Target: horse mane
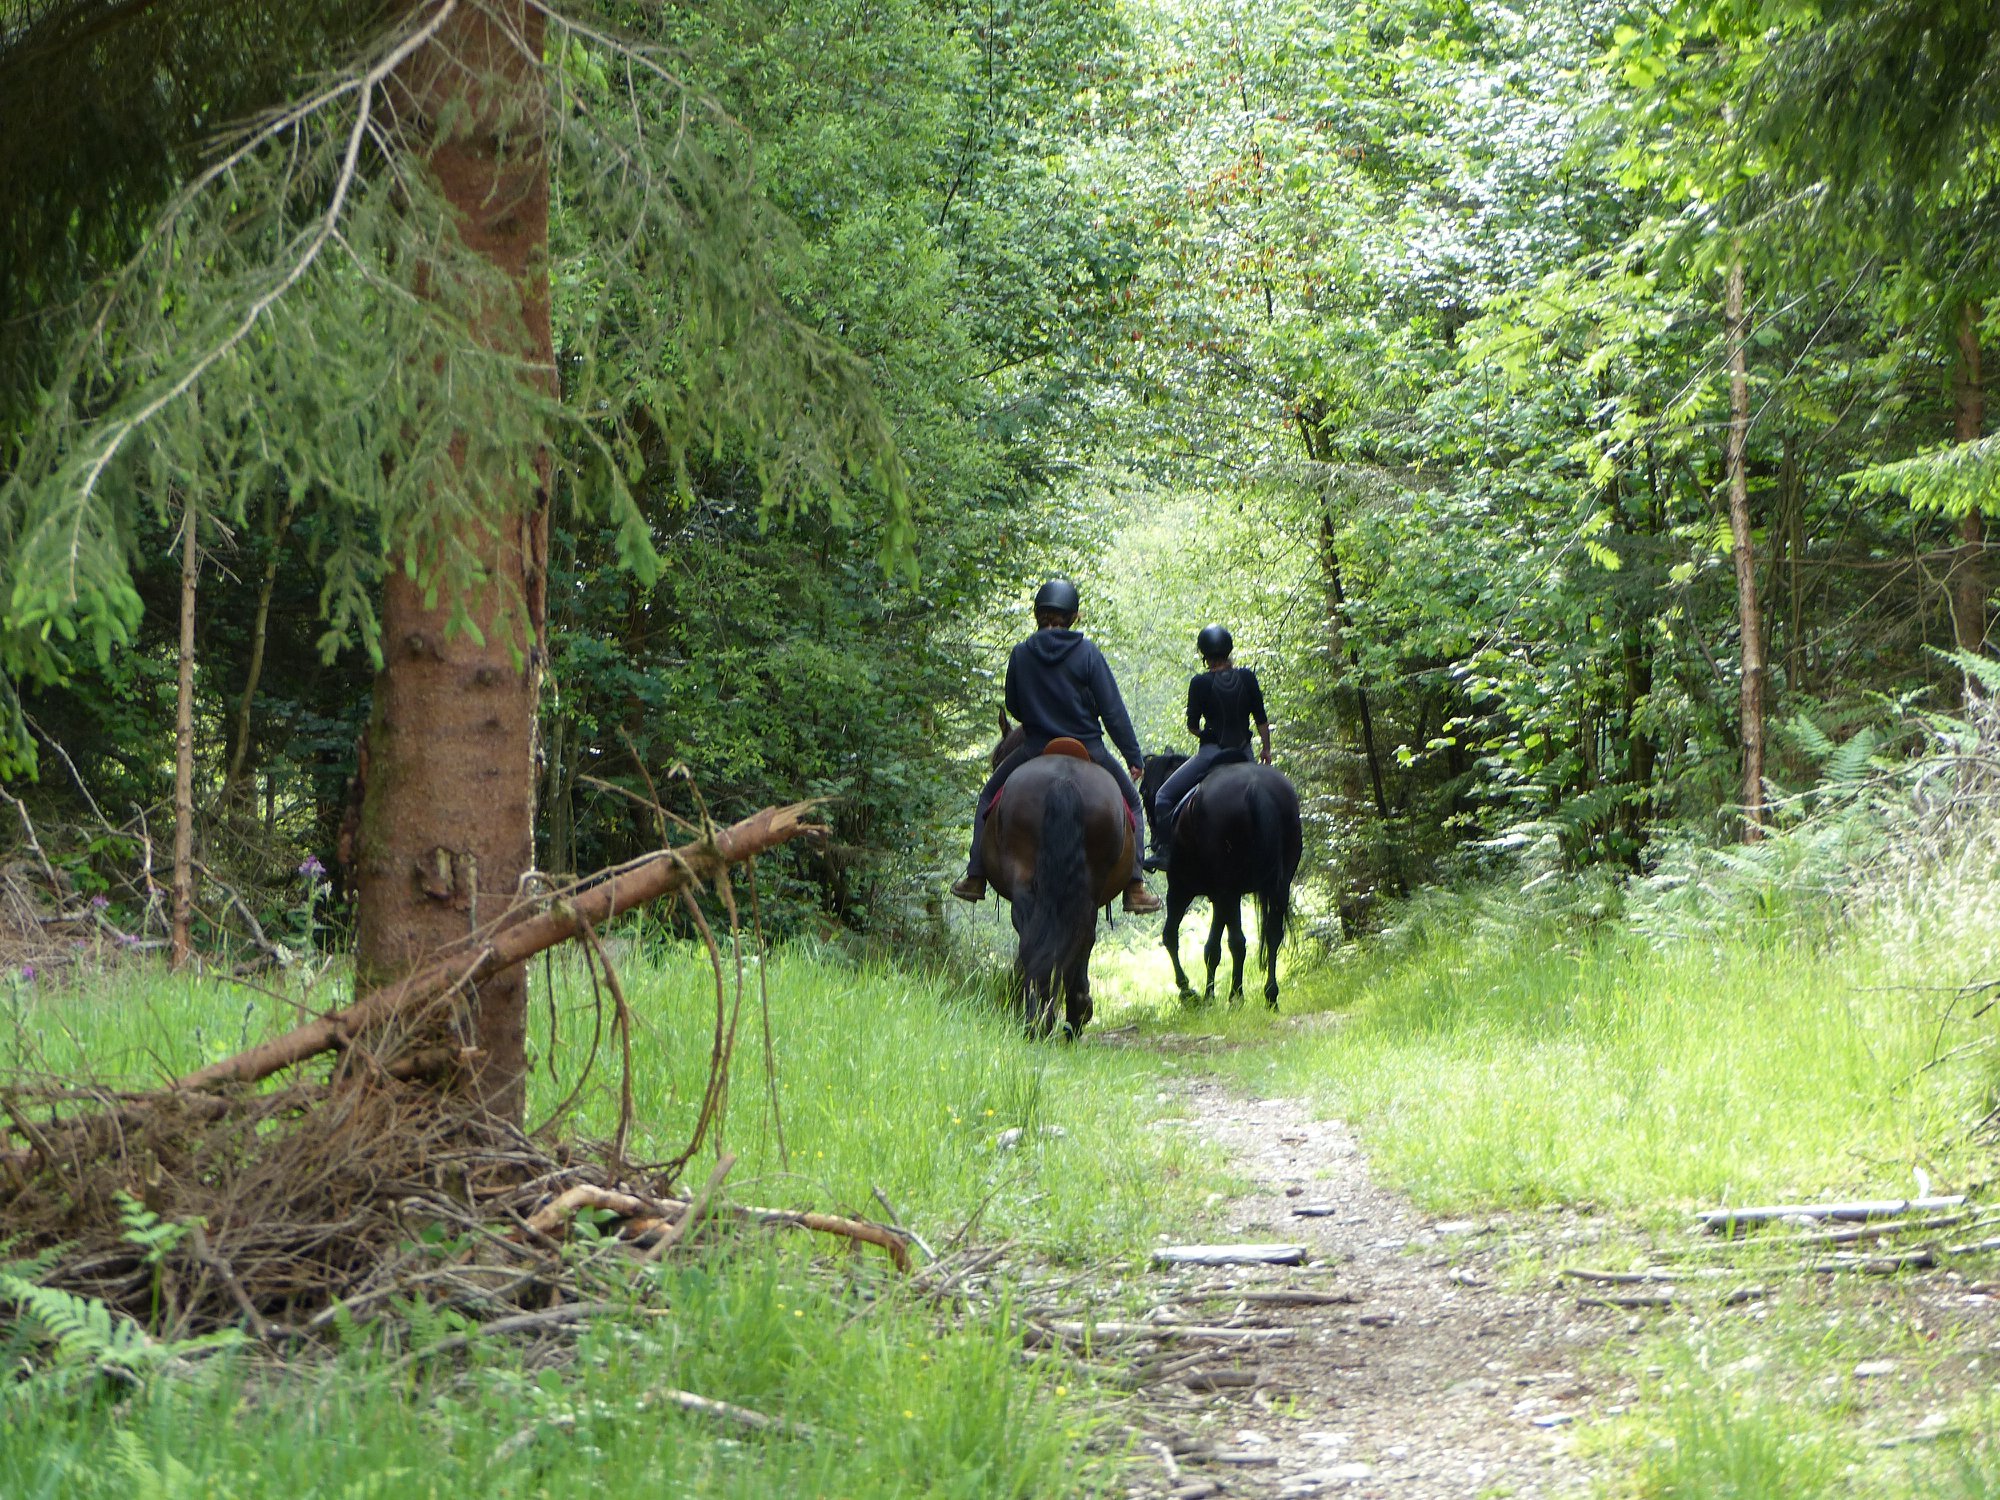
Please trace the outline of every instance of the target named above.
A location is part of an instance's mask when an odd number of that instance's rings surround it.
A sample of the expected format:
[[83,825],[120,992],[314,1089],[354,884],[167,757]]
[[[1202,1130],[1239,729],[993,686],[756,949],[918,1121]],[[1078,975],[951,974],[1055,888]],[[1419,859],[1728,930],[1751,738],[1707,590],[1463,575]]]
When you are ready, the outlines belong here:
[[997,770],[1001,763],[1025,743],[1027,734],[1025,724],[1010,723],[1003,709],[998,716],[1001,737],[990,753],[990,768]]

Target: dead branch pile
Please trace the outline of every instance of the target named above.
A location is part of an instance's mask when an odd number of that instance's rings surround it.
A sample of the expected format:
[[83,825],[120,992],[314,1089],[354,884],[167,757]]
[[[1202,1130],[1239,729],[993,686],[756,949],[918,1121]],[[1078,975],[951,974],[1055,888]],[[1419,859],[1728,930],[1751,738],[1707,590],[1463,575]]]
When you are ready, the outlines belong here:
[[[573,1146],[548,1147],[429,1088],[388,1078],[363,1089],[304,1085],[256,1097],[231,1110],[175,1109],[171,1095],[132,1112],[105,1157],[41,1176],[14,1192],[4,1211],[17,1250],[60,1243],[66,1250],[46,1283],[97,1298],[174,1338],[235,1325],[266,1338],[310,1334],[330,1325],[342,1307],[359,1317],[406,1296],[488,1317],[581,1304],[612,1293],[635,1257],[684,1241],[707,1210],[707,1195],[676,1197],[658,1174],[616,1169],[604,1154]],[[812,1213],[732,1207],[710,1216],[733,1225],[807,1228],[881,1246],[897,1266],[908,1267],[908,1240],[887,1225]],[[162,1248],[134,1230],[135,1219],[187,1228]],[[580,1243],[571,1237],[576,1215],[587,1209],[598,1222]]]
[[[804,1229],[882,1248],[899,1270],[909,1268],[909,1238],[899,1229],[865,1220],[794,1210],[708,1206],[734,1158],[724,1156],[701,1193],[677,1197],[673,1179],[694,1148],[663,1170],[630,1166],[619,1143],[599,1149],[541,1142],[475,1108],[467,1093],[438,1087],[462,1058],[462,1000],[477,979],[574,935],[592,946],[595,926],[637,903],[720,879],[730,864],[808,830],[803,807],[770,809],[704,840],[592,878],[574,889],[506,914],[400,982],[155,1092],[123,1093],[42,1081],[0,1086],[0,1119],[19,1148],[0,1152],[0,1214],[12,1256],[62,1247],[46,1284],[99,1299],[175,1339],[235,1325],[263,1338],[312,1335],[347,1310],[360,1316],[409,1296],[514,1323],[576,1320],[627,1278],[631,1260],[687,1241],[706,1217],[745,1226]],[[255,1088],[276,1073],[331,1050],[341,1058],[332,1074]],[[591,1214],[592,1234],[571,1234],[580,1212]]]

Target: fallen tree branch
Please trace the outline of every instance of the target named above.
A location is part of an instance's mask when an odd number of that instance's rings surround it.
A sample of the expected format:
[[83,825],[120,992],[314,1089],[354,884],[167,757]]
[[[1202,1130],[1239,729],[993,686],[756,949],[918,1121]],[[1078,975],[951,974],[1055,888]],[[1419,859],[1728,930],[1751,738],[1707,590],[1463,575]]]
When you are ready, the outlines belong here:
[[675,1245],[685,1241],[697,1227],[712,1197],[737,1161],[736,1155],[724,1153],[717,1161],[706,1183],[673,1225],[664,1229],[651,1247],[645,1251],[643,1259],[650,1261],[656,1259]]
[[642,1412],[655,1403],[669,1405],[694,1414],[727,1421],[754,1431],[807,1440],[815,1436],[814,1430],[806,1424],[772,1416],[732,1403],[701,1396],[684,1390],[668,1388],[647,1395],[637,1404]]
[[1297,1336],[1297,1330],[1289,1327],[1227,1327],[1187,1324],[1102,1321],[1093,1324],[1065,1320],[1049,1322],[1046,1327],[1049,1332],[1069,1341],[1085,1340],[1104,1341],[1136,1339],[1194,1339],[1224,1342],[1259,1343],[1294,1342]]
[[[705,1187],[690,1201],[671,1199],[654,1200],[589,1184],[571,1186],[522,1222],[534,1235],[551,1236],[581,1208],[599,1209],[618,1215],[621,1221],[615,1228],[621,1238],[637,1241],[657,1235],[644,1257],[651,1260],[686,1239],[707,1211],[709,1201],[737,1159],[726,1153],[717,1163]],[[774,1227],[797,1227],[876,1245],[886,1251],[899,1272],[910,1270],[909,1241],[903,1233],[883,1224],[809,1211],[737,1206],[726,1210],[741,1220]]]
[[253,1083],[320,1053],[346,1046],[357,1036],[463,988],[469,988],[635,906],[714,880],[730,865],[821,828],[805,820],[815,804],[801,803],[763,810],[719,832],[712,841],[663,850],[631,866],[593,878],[545,909],[519,908],[494,926],[442,951],[413,973],[365,996],[345,1008],[178,1079],[173,1086],[181,1090],[207,1090],[231,1083]]
[[[797,837],[823,831],[806,818],[817,804],[809,802],[765,809],[717,833],[712,841],[671,848],[591,877],[546,906],[520,906],[440,952],[403,979],[372,992],[348,1006],[179,1079],[163,1091],[135,1097],[122,1108],[81,1119],[35,1126],[16,1108],[11,1130],[31,1142],[27,1148],[0,1152],[0,1173],[18,1189],[27,1176],[63,1158],[86,1158],[148,1109],[170,1099],[200,1118],[219,1118],[233,1106],[210,1092],[222,1085],[254,1083],[325,1051],[349,1048],[356,1038],[395,1019],[421,1015],[427,1007],[640,904],[720,878],[729,866]],[[426,1069],[444,1059],[426,1054]]]
[[898,1271],[907,1273],[911,1268],[908,1237],[886,1226],[872,1222],[819,1213],[744,1207],[735,1211],[762,1224],[783,1226],[791,1225],[876,1245],[886,1251]]
[[500,1318],[475,1326],[473,1330],[452,1335],[422,1348],[409,1351],[386,1368],[385,1375],[393,1375],[413,1364],[462,1349],[478,1338],[532,1329],[545,1328],[581,1322],[595,1316],[627,1310],[627,1304],[608,1302],[570,1304]]
[[578,1208],[600,1209],[614,1213],[623,1218],[670,1218],[672,1209],[683,1205],[658,1202],[589,1184],[582,1184],[567,1189],[528,1218],[527,1227],[536,1233],[546,1235],[571,1218]]
[[1864,1200],[1847,1202],[1711,1209],[1699,1212],[1696,1217],[1708,1229],[1723,1229],[1732,1224],[1745,1225],[1797,1219],[1856,1221],[1890,1218],[1909,1213],[1935,1212],[1961,1207],[1965,1202],[1964,1194],[1903,1200]]
[[1656,1291],[1603,1296],[1580,1296],[1577,1300],[1577,1305],[1584,1308],[1595,1307],[1630,1309],[1661,1308],[1672,1307],[1676,1301],[1672,1291]]

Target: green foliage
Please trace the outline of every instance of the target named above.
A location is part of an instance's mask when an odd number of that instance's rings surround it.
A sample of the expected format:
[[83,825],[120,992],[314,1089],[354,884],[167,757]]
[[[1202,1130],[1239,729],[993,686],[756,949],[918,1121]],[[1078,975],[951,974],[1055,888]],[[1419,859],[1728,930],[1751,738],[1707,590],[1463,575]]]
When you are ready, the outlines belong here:
[[14,1383],[0,1389],[15,1404],[33,1404],[45,1390],[69,1390],[78,1375],[104,1376],[130,1385],[198,1355],[236,1346],[242,1336],[232,1331],[179,1340],[156,1340],[134,1320],[115,1313],[100,1301],[39,1284],[13,1269],[0,1268],[0,1298],[15,1310],[31,1344],[41,1344],[44,1366],[25,1386]]
[[1903,496],[1913,509],[1956,518],[1971,512],[2000,506],[1995,494],[2000,492],[2000,439],[1991,438],[1954,444],[1910,457],[1879,463],[1849,476],[1861,494]]
[[[946,1321],[871,1255],[855,1262],[812,1237],[721,1234],[632,1278],[632,1312],[596,1320],[561,1367],[524,1369],[513,1341],[476,1338],[462,1355],[391,1369],[390,1360],[463,1328],[456,1312],[412,1307],[402,1344],[384,1355],[385,1326],[342,1319],[340,1354],[274,1379],[267,1367],[214,1362],[211,1382],[153,1381],[116,1403],[77,1403],[38,1381],[15,1382],[0,1433],[0,1494],[106,1500],[184,1467],[233,1499],[404,1494],[409,1474],[454,1495],[515,1495],[524,1471],[550,1496],[636,1492],[753,1497],[773,1491],[968,1500],[1095,1493],[1115,1485],[1119,1455],[1102,1447],[1103,1395],[1080,1370],[1048,1357],[1023,1358],[1019,1321],[1005,1305]],[[871,1205],[876,1187],[939,1248],[961,1230],[979,1242],[1015,1241],[1038,1263],[1124,1257],[1195,1212],[1217,1182],[1212,1161],[1179,1132],[1161,1129],[1156,1060],[1130,1048],[1053,1049],[1026,1041],[1012,1019],[936,980],[841,960],[799,944],[749,966],[749,1007],[767,980],[785,1150],[780,1152],[754,1017],[746,1015],[722,1133],[740,1159],[726,1190],[743,1201],[828,1207]],[[684,1144],[704,1084],[715,1003],[706,954],[629,930],[618,962],[634,1016],[635,1154],[664,1159]],[[233,1028],[240,991],[154,972],[40,1000],[49,1050],[39,1066],[135,1082],[198,1056],[194,1031]],[[530,1118],[539,1123],[576,1083],[595,1004],[582,972],[562,961],[535,972],[553,991],[539,999]],[[661,1403],[661,1390],[690,1390],[812,1426],[812,1439],[735,1432]],[[618,1110],[603,1056],[568,1130],[608,1133]],[[298,994],[260,996],[260,1025],[282,1029],[297,1016]],[[144,1336],[82,1309],[100,1344]],[[1007,1128],[1024,1126],[1033,1145],[1001,1149]],[[132,1214],[147,1236],[165,1227]]]
[[1786,1404],[1735,1400],[1724,1402],[1691,1395],[1674,1402],[1666,1436],[1655,1452],[1644,1457],[1633,1480],[1633,1494],[1648,1500],[1812,1500],[1849,1495],[1851,1457],[1845,1446],[1816,1431],[1800,1432],[1797,1414]]
[[1091,208],[1060,156],[1075,71],[1118,28],[1108,7],[1084,2],[1016,14],[898,4],[859,11],[819,5],[677,13],[671,23],[697,83],[714,91],[758,143],[758,183],[791,227],[775,244],[775,274],[788,304],[862,350],[914,485],[920,576],[885,579],[861,560],[884,541],[866,516],[760,514],[753,474],[730,462],[690,462],[683,486],[654,464],[633,489],[665,564],[655,579],[624,576],[614,538],[584,521],[561,529],[553,549],[545,864],[562,869],[603,865],[658,842],[646,804],[657,791],[678,814],[727,817],[804,794],[828,796],[835,839],[765,862],[785,926],[817,913],[884,935],[907,934],[918,917],[910,888],[936,869],[940,823],[961,824],[955,758],[992,720],[994,662],[983,624],[994,592],[1018,587],[1064,516],[1044,513],[1048,472],[1090,413],[1073,367],[1105,336],[1100,322],[1136,254],[1122,228]]
[[[1618,890],[1607,882],[1431,895],[1399,911],[1386,937],[1290,986],[1301,1007],[1351,1010],[1342,1027],[1293,1034],[1277,1059],[1244,1056],[1237,1073],[1261,1089],[1300,1090],[1356,1124],[1381,1170],[1435,1211],[1587,1201],[1640,1214],[1692,1203],[1781,1201],[1801,1195],[1895,1196],[1918,1166],[1940,1181],[1968,1181],[1982,1170],[1960,1127],[1983,1111],[1991,1076],[1977,1063],[1924,1068],[1956,1042],[1981,1035],[1981,1023],[1954,1019],[1948,977],[1981,972],[1963,945],[1989,920],[2000,894],[1976,860],[1963,877],[1913,892],[1893,869],[1865,884],[1834,867],[1812,901],[1783,898],[1770,864],[1737,850],[1738,866],[1706,867],[1703,920],[1681,905],[1673,922],[1644,908],[1679,904],[1689,871],[1655,891]],[[1911,990],[1912,973],[1944,976],[1944,990]]]

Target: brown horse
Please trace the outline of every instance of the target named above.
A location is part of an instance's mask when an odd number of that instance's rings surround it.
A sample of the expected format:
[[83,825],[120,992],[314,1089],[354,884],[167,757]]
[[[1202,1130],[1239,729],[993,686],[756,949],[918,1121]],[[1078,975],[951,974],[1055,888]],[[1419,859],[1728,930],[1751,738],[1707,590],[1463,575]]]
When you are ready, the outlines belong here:
[[[1073,1038],[1093,1016],[1087,968],[1097,929],[1097,913],[1121,895],[1135,870],[1136,841],[1117,782],[1075,740],[1055,740],[1042,755],[1014,771],[988,815],[983,844],[984,874],[993,891],[1009,901],[1019,944],[1015,973],[1029,1032],[1044,1037],[1056,1028],[1057,1001],[1063,1005],[1062,1033]],[[1019,745],[1021,731],[1001,715],[1003,738],[992,755],[995,767]]]

